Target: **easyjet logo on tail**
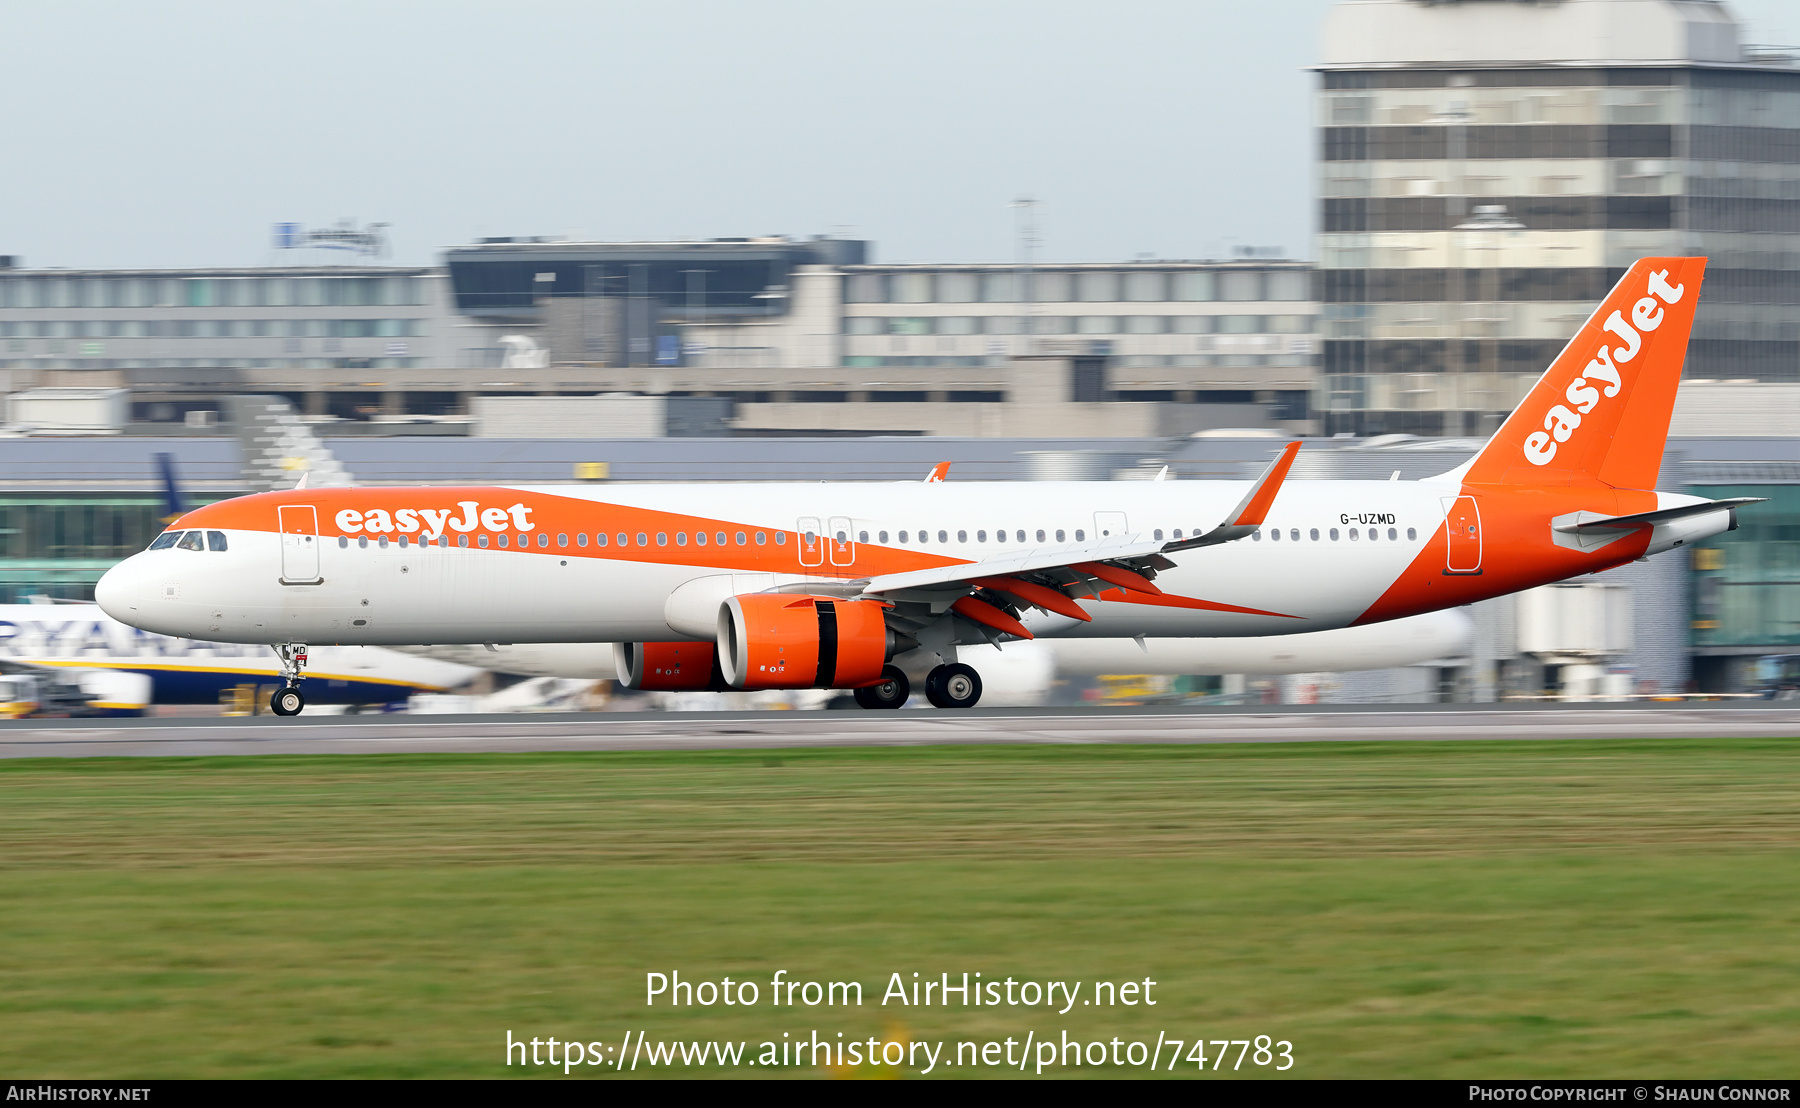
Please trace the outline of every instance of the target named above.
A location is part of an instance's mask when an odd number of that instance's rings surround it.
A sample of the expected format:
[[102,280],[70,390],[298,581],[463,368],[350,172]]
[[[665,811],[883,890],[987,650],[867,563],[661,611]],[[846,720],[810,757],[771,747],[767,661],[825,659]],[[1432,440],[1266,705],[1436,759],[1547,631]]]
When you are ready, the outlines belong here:
[[1619,395],[1623,384],[1620,369],[1639,355],[1644,335],[1655,331],[1664,321],[1664,306],[1679,303],[1686,288],[1668,283],[1668,269],[1648,274],[1647,295],[1637,300],[1631,311],[1631,323],[1627,323],[1621,310],[1614,310],[1604,324],[1604,330],[1616,336],[1622,345],[1612,347],[1609,340],[1602,343],[1591,362],[1569,386],[1564,397],[1569,403],[1554,405],[1544,417],[1543,430],[1533,432],[1523,443],[1524,456],[1532,465],[1545,466],[1555,457],[1559,444],[1567,442],[1582,424],[1582,417],[1594,411],[1604,398],[1611,399]]

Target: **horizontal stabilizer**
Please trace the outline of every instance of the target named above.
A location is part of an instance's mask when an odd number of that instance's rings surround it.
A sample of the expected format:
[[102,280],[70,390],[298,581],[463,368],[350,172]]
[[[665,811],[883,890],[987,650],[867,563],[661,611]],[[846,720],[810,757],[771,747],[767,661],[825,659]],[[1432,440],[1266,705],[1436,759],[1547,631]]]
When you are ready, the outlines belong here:
[[1567,534],[1588,534],[1612,530],[1627,530],[1642,526],[1649,526],[1698,515],[1702,515],[1755,503],[1764,502],[1765,498],[1740,497],[1691,504],[1630,515],[1603,518],[1553,525],[1553,530]]

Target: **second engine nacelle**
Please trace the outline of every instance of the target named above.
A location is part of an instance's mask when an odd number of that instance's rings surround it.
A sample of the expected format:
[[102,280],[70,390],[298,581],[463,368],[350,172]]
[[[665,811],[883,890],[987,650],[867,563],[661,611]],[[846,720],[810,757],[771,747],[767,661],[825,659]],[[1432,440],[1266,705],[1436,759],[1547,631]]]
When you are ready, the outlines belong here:
[[647,691],[690,691],[707,689],[713,685],[715,646],[706,642],[622,642],[614,644],[615,669],[619,682],[627,689]]
[[874,601],[852,601],[819,596],[763,593],[732,597],[723,604],[719,613],[718,650],[720,669],[727,684],[736,689],[857,688],[878,683],[894,642],[884,620],[884,606]]

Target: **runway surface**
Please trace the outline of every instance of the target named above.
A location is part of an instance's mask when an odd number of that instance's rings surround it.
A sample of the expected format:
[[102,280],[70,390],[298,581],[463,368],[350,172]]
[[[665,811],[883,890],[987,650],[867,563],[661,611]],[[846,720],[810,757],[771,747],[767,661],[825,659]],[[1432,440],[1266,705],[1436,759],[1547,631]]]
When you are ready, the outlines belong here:
[[1171,744],[1607,738],[1800,737],[1800,708],[1749,705],[1532,707],[1500,709],[1489,706],[1275,707],[1255,709],[996,709],[971,711],[662,713],[618,713],[485,716],[416,716],[82,720],[25,720],[0,724],[0,757],[180,756],[327,753],[457,753],[555,751],[660,751],[953,744]]

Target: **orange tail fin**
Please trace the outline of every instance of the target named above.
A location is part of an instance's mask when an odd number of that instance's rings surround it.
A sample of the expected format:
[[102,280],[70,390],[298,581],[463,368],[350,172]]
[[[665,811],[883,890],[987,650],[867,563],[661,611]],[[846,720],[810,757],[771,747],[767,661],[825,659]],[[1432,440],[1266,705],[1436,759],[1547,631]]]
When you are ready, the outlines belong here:
[[1633,265],[1550,366],[1526,398],[1472,462],[1463,479],[1468,483],[1545,486],[1598,485],[1632,489],[1653,489],[1660,466],[1706,263],[1706,258],[1644,258]]

